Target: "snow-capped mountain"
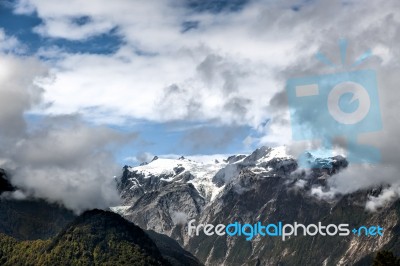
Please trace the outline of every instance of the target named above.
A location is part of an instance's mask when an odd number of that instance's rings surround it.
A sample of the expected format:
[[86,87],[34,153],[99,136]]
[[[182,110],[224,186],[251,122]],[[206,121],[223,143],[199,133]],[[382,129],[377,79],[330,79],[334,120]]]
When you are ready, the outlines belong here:
[[[226,166],[225,162],[220,163],[218,162],[207,163],[197,162],[182,157],[178,159],[167,159],[157,158],[149,163],[138,167],[129,167],[128,170],[145,179],[160,179],[159,181],[165,184],[171,182],[184,182],[193,184],[203,197],[209,200],[213,200],[220,192],[221,190],[212,180],[212,179],[218,171]],[[140,181],[132,176],[131,181],[140,186]]]
[[182,157],[175,159],[168,159],[155,157],[151,162],[135,167],[124,167],[123,175],[117,183],[123,200],[123,205],[111,209],[127,217],[134,222],[146,228],[171,235],[175,226],[181,222],[198,216],[205,207],[222,195],[225,188],[233,185],[238,186],[239,178],[239,173],[244,167],[257,174],[266,173],[274,171],[274,167],[279,168],[291,167],[295,167],[295,161],[285,152],[285,147],[273,148],[264,147],[257,150],[250,155],[234,155],[220,162],[216,160],[208,163],[198,162]]
[[[347,160],[341,156],[326,158],[315,158],[310,155],[308,159],[320,167],[306,171],[299,168],[297,161],[286,153],[285,147],[272,148],[261,147],[249,155],[233,155],[220,162],[201,163],[184,158],[171,159],[155,158],[150,162],[137,167],[124,167],[123,175],[118,180],[118,185],[124,205],[112,209],[143,228],[165,234],[173,238],[207,265],[341,265],[351,264],[363,260],[368,262],[372,253],[390,244],[395,247],[399,242],[392,231],[400,217],[395,207],[387,208],[382,212],[392,218],[387,219],[380,213],[365,213],[365,203],[370,195],[379,191],[362,191],[344,196],[333,196],[328,200],[321,200],[318,193],[329,193],[328,179],[348,166]],[[333,238],[329,241],[321,237],[299,237],[283,242],[279,239],[263,238],[257,237],[251,241],[247,241],[240,237],[212,236],[203,235],[187,237],[187,221],[195,218],[198,223],[225,224],[236,221],[244,223],[253,223],[257,222],[270,223],[279,221],[291,223],[295,221],[306,224],[322,221],[339,224],[345,222],[355,226],[360,224],[379,224],[387,228],[388,233],[378,241],[350,236],[343,238]],[[336,247],[333,253],[331,245]]]
[[272,167],[265,167],[272,159],[287,159],[291,158],[286,152],[284,147],[277,148],[259,149],[250,156],[242,155],[238,155],[232,156],[221,162],[217,160],[208,163],[198,162],[182,157],[175,159],[167,159],[155,157],[150,163],[145,163],[137,167],[127,167],[126,169],[131,173],[128,179],[133,185],[128,189],[133,190],[147,192],[150,187],[142,187],[150,182],[152,189],[166,185],[172,182],[181,182],[192,184],[201,195],[208,201],[212,201],[220,194],[226,184],[217,181],[222,174],[224,179],[228,179],[236,175],[236,171],[228,172],[226,168],[236,169],[241,165],[245,165],[252,166],[251,170],[257,173],[271,171]]

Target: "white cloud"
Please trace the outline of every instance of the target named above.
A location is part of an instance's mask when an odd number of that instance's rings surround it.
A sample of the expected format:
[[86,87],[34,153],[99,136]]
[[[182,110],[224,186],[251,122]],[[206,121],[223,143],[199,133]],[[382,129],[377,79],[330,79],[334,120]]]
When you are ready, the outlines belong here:
[[67,207],[77,212],[92,208],[105,208],[120,201],[113,178],[120,170],[113,157],[113,152],[117,146],[135,138],[135,134],[122,134],[105,127],[89,125],[78,116],[62,116],[42,117],[41,121],[33,123],[28,123],[24,115],[32,108],[42,103],[43,90],[41,85],[45,84],[48,76],[48,70],[44,64],[35,58],[26,56],[20,57],[9,54],[0,54],[0,167],[6,170],[12,184],[22,190],[7,196],[19,199],[28,196],[32,196],[63,204]]
[[335,196],[335,192],[330,190],[326,191],[325,191],[320,187],[315,187],[311,189],[311,195],[315,196],[321,199],[330,200],[334,198]]
[[400,187],[399,185],[395,185],[391,187],[384,189],[381,193],[381,194],[375,197],[371,196],[366,204],[366,209],[373,212],[376,211],[381,208],[386,206],[395,201],[400,195]]
[[6,35],[4,29],[0,28],[0,51],[5,52],[21,53],[25,50],[23,45],[19,42],[17,38],[10,36]]
[[[350,167],[348,171],[336,177],[331,183],[341,192],[348,192],[385,182],[392,182],[399,167],[398,154],[400,147],[397,140],[400,131],[398,120],[398,89],[400,25],[400,2],[396,0],[383,1],[314,1],[303,4],[297,13],[290,8],[299,1],[286,0],[277,2],[267,1],[253,1],[242,10],[234,13],[225,12],[218,14],[192,12],[183,6],[184,1],[84,1],[68,1],[22,0],[16,8],[17,13],[31,13],[34,9],[45,22],[35,30],[44,36],[84,41],[91,37],[107,32],[113,27],[125,42],[116,53],[111,55],[70,54],[60,51],[51,67],[55,78],[53,83],[44,84],[46,101],[53,103],[49,108],[35,111],[50,114],[68,114],[78,112],[98,122],[123,123],[125,118],[143,119],[160,122],[165,122],[179,119],[217,122],[223,124],[247,124],[257,129],[267,118],[271,118],[271,123],[259,130],[266,135],[257,140],[261,143],[273,143],[286,144],[291,138],[287,104],[279,96],[288,78],[333,72],[312,57],[320,49],[336,62],[341,61],[337,42],[341,37],[349,40],[348,62],[352,62],[367,49],[371,49],[377,56],[361,66],[377,69],[384,130],[376,135],[362,136],[367,142],[375,143],[383,154],[383,175],[379,170]],[[182,33],[181,24],[185,21],[199,21],[199,28]],[[81,27],[76,24],[75,19],[82,16],[90,17],[89,22]],[[357,180],[345,176],[357,176]],[[239,114],[231,110],[242,110]],[[168,98],[168,93],[176,96]]]
[[56,38],[63,38],[71,40],[80,40],[92,37],[109,31],[115,27],[112,23],[105,21],[91,21],[84,25],[79,25],[74,22],[74,18],[68,18],[56,19],[48,18],[45,23],[34,28],[33,31],[41,35],[46,36],[50,36]]
[[[391,14],[396,3],[391,1],[375,10],[375,4],[369,2],[369,9],[356,2],[345,6],[337,2],[322,1],[304,6],[300,12],[294,12],[290,7],[298,2],[284,0],[281,4],[259,1],[250,2],[241,12],[213,14],[193,12],[184,7],[183,1],[146,1],[142,2],[112,1],[81,2],[76,0],[51,2],[41,0],[19,1],[16,10],[20,13],[30,13],[34,9],[45,22],[36,28],[37,32],[45,36],[73,40],[83,40],[104,33],[115,27],[125,42],[115,55],[57,54],[58,60],[53,69],[55,82],[46,86],[45,100],[54,103],[46,112],[59,114],[79,111],[104,122],[100,116],[109,114],[119,123],[124,122],[117,117],[127,117],[157,121],[166,121],[178,119],[218,120],[222,123],[244,123],[256,127],[272,114],[267,108],[273,95],[282,89],[286,78],[277,74],[303,62],[300,68],[308,67],[311,56],[325,40],[336,40],[343,35],[358,38],[367,33],[374,21],[381,21]],[[167,88],[175,84],[184,92],[173,107],[160,109],[164,104],[159,100]],[[251,100],[249,110],[240,117],[224,107],[234,98]],[[186,21],[199,21],[199,28],[183,33],[181,24]],[[270,129],[269,136],[277,136],[273,142],[282,142],[282,129],[287,131],[288,125],[281,128]],[[388,60],[388,51],[380,44],[371,41],[372,48]],[[205,75],[201,68],[210,57],[220,58],[218,62],[204,66],[212,75]],[[78,25],[75,19],[83,16],[88,17],[88,24]],[[357,13],[364,14],[356,20],[348,19]],[[149,52],[151,56],[138,55],[136,51]],[[187,106],[196,105],[195,113]],[[94,116],[93,111],[101,114]]]
[[[272,73],[277,66],[284,66],[295,59],[288,53],[297,46],[293,35],[282,39],[274,37],[281,34],[276,30],[261,37],[257,31],[251,30],[258,21],[254,19],[263,15],[256,5],[234,15],[228,13],[217,16],[206,14],[195,14],[184,8],[181,2],[148,1],[142,2],[111,1],[89,2],[83,4],[79,1],[61,1],[56,4],[46,1],[21,1],[17,8],[18,12],[31,12],[33,6],[44,23],[36,28],[37,32],[45,36],[75,40],[84,40],[102,33],[107,33],[113,26],[126,42],[115,55],[57,54],[59,60],[53,69],[56,78],[54,83],[46,86],[46,100],[54,104],[47,112],[56,113],[90,112],[88,108],[99,107],[118,116],[122,116],[159,121],[190,118],[197,120],[216,119],[223,123],[249,123],[255,126],[266,116],[264,108],[272,94],[279,90],[273,82]],[[172,108],[160,110],[160,97],[166,88],[175,84],[186,91],[180,102]],[[243,117],[234,114],[223,106],[229,106],[229,101],[241,98],[248,98],[251,102],[251,110]],[[200,29],[181,34],[181,23],[189,20],[200,20]],[[208,66],[214,77],[206,76],[199,69],[209,57],[214,55],[220,61]],[[199,111],[192,115],[185,107],[193,104],[187,99],[198,99]],[[74,19],[81,16],[86,16],[90,18],[88,23],[82,26],[77,25]],[[136,52],[138,50],[155,54],[151,56],[140,56]]]

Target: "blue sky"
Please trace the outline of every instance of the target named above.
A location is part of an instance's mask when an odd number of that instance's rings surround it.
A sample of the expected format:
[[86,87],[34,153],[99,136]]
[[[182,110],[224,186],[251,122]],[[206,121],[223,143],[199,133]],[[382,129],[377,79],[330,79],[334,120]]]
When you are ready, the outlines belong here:
[[14,36],[20,40],[22,44],[26,54],[36,54],[40,48],[55,46],[72,53],[95,53],[106,54],[115,52],[121,44],[122,42],[121,38],[115,33],[115,29],[108,32],[83,41],[71,41],[64,39],[43,37],[31,30],[36,26],[40,25],[43,21],[34,13],[29,15],[21,14],[13,14],[13,5],[10,3],[4,2],[0,4],[0,25],[4,30],[7,35]]
[[[342,65],[338,40],[348,39],[347,62],[354,62],[366,51],[370,50],[372,57],[346,70],[373,69],[377,76],[383,128],[380,132],[369,132],[357,135],[357,141],[370,144],[380,150],[384,167],[351,167],[346,174],[337,176],[334,182],[338,190],[344,193],[379,183],[395,184],[398,195],[399,150],[398,91],[400,24],[399,0],[371,1],[349,0],[218,0],[148,0],[144,1],[112,0],[16,0],[0,2],[0,168],[15,170],[13,178],[17,185],[56,201],[66,194],[65,200],[78,199],[78,195],[103,195],[107,199],[112,175],[119,175],[123,164],[134,165],[155,155],[164,156],[213,155],[208,157],[249,152],[260,146],[286,146],[289,153],[296,156],[304,151],[321,147],[321,139],[298,141],[292,140],[292,123],[288,103],[285,88],[288,79],[324,75],[343,70],[333,69],[316,59],[315,55],[321,52],[336,65]],[[305,117],[302,123],[317,131],[323,126],[314,123],[325,116],[321,110],[315,110],[312,116]],[[340,139],[334,148],[340,153],[345,152],[346,143]]]
[[[35,58],[47,72],[46,77],[34,83],[43,89],[39,102],[32,103],[24,112],[26,120],[32,125],[39,122],[38,117],[79,116],[91,127],[106,127],[132,137],[114,154],[120,164],[137,163],[131,160],[145,153],[155,155],[194,155],[247,153],[262,145],[285,145],[291,142],[291,128],[288,107],[284,92],[286,80],[293,77],[323,73],[327,71],[313,56],[322,49],[329,58],[338,59],[337,41],[344,37],[354,42],[348,56],[358,55],[370,48],[384,62],[391,52],[385,44],[360,41],[367,31],[378,31],[377,26],[364,17],[354,21],[350,18],[355,14],[365,12],[364,7],[356,1],[317,1],[221,0],[217,1],[183,0],[116,1],[98,0],[93,2],[74,0],[69,1],[17,0],[0,2],[0,52],[20,58]],[[391,8],[384,8],[375,15],[383,19],[391,13]]]
[[[94,114],[84,114],[84,108],[74,110],[62,111],[56,114],[80,113],[90,123],[96,125],[101,124],[125,133],[135,133],[139,137],[127,143],[115,153],[117,160],[122,164],[135,164],[134,159],[138,154],[147,153],[156,155],[171,154],[184,155],[229,154],[248,152],[255,147],[250,144],[243,144],[246,137],[258,135],[257,131],[251,126],[244,123],[232,123],[224,124],[214,118],[175,118],[164,121],[155,121],[145,117],[136,118],[118,114],[115,123],[112,117],[105,122],[93,121],[89,118]],[[49,64],[49,68],[58,66],[60,58],[49,51],[55,51],[63,56],[78,55],[88,55],[92,54],[106,57],[114,54],[127,43],[118,25],[92,36],[75,39],[42,34],[35,29],[46,23],[36,10],[25,12],[16,11],[17,2],[8,1],[0,3],[0,27],[8,37],[18,39],[18,49],[7,52],[15,53],[21,56],[34,56]],[[240,11],[246,5],[246,1],[188,1],[184,6],[188,13],[195,14],[205,14],[232,13]],[[181,33],[185,34],[199,27],[199,20],[191,19],[182,19]],[[79,27],[91,22],[92,17],[78,14],[69,22]],[[135,54],[144,58],[153,56],[158,53],[137,47],[133,47]],[[38,113],[26,115],[26,120],[33,125],[38,121],[38,117],[49,114]],[[107,116],[107,111],[101,111],[102,116]]]

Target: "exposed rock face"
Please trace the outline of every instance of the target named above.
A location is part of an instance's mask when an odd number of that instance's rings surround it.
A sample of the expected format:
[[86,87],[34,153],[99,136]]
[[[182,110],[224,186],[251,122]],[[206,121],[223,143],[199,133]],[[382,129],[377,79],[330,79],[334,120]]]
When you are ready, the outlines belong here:
[[206,203],[205,199],[202,197],[192,184],[188,183],[189,184],[178,184],[174,186],[166,186],[162,189],[158,191],[154,191],[146,193],[135,202],[127,211],[125,217],[129,220],[134,221],[138,224],[143,225],[147,225],[146,228],[171,235],[173,229],[179,219],[186,221],[186,216],[195,217],[200,214]]
[[212,181],[212,178],[225,164],[218,164],[206,165],[194,162],[182,157],[177,160],[161,159],[154,160],[149,164],[141,166],[135,168],[125,167],[123,174],[118,184],[124,203],[124,207],[114,208],[117,212],[122,213],[125,217],[144,228],[169,235],[172,235],[174,230],[182,224],[185,224],[188,218],[197,217],[209,201],[215,197],[222,188],[217,187]]
[[[369,263],[374,252],[383,248],[399,247],[398,240],[399,202],[377,213],[366,213],[365,204],[370,195],[380,194],[378,190],[362,191],[344,196],[332,196],[327,199],[320,199],[313,191],[329,192],[328,179],[348,166],[346,159],[340,156],[328,158],[309,158],[316,168],[308,171],[299,169],[297,161],[286,154],[284,148],[275,148],[261,147],[248,156],[240,155],[231,156],[221,163],[200,164],[183,158],[178,160],[158,159],[147,165],[133,168],[127,166],[119,182],[119,189],[126,205],[113,209],[140,226],[172,237],[207,265],[347,265],[357,263]],[[189,219],[196,219],[197,223],[226,224],[237,221],[241,223],[288,223],[296,222],[306,224],[316,223],[333,224],[348,223],[350,228],[362,225],[379,225],[385,228],[386,232],[382,238],[370,238],[351,235],[346,237],[300,236],[283,241],[279,238],[258,236],[247,242],[244,237],[210,236],[203,235],[188,237],[186,224]]]

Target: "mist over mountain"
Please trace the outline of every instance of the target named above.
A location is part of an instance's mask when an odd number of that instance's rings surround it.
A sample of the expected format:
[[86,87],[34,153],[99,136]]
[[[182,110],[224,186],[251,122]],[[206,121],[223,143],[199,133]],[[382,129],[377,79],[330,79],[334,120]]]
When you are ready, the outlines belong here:
[[[124,204],[112,209],[140,226],[169,236],[175,239],[207,265],[346,265],[353,264],[368,265],[376,252],[382,249],[389,249],[397,252],[400,241],[398,234],[400,216],[398,200],[392,199],[373,209],[368,207],[385,193],[387,185],[372,187],[345,194],[337,193],[330,180],[350,166],[343,156],[327,158],[309,157],[317,168],[309,169],[301,169],[295,159],[286,153],[284,147],[276,148],[261,147],[251,154],[231,156],[222,162],[199,163],[185,158],[173,159],[156,158],[147,164],[136,167],[125,167],[118,184]],[[207,236],[202,233],[198,236],[188,236],[187,222],[194,218],[197,224],[226,224],[236,222],[253,224],[258,222],[267,223],[275,223],[279,222],[311,224],[317,221],[327,224],[347,223],[352,227],[363,225],[379,225],[385,228],[385,235],[379,239],[353,235],[345,237],[299,236],[283,241],[279,238],[264,237],[258,236],[250,241],[246,241],[244,236]]]
[[19,189],[11,185],[5,171],[0,168],[0,233],[2,233],[19,240],[28,240],[47,239],[54,236],[76,217],[74,213],[63,206],[55,203],[50,203],[43,199],[38,199],[26,197]]
[[135,133],[123,134],[104,126],[96,126],[86,123],[80,115],[53,115],[42,117],[32,124],[26,120],[26,112],[43,104],[43,84],[52,79],[48,68],[35,58],[22,58],[12,55],[4,55],[0,53],[0,61],[6,63],[9,71],[0,76],[0,141],[0,168],[7,170],[9,183],[24,190],[10,196],[43,198],[54,203],[60,203],[78,213],[91,208],[105,208],[113,203],[118,203],[119,199],[118,194],[113,183],[113,177],[120,170],[111,151],[116,147],[136,137]]
[[7,265],[129,265],[169,265],[180,266],[187,265],[196,266],[201,264],[197,258],[183,248],[174,240],[164,235],[159,234],[153,231],[144,231],[115,213],[95,209],[85,212],[79,216],[59,204],[50,203],[42,199],[36,199],[31,197],[17,198],[9,193],[19,192],[19,188],[14,187],[9,183],[6,172],[0,170],[0,265]]

